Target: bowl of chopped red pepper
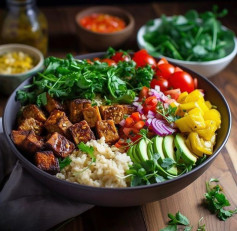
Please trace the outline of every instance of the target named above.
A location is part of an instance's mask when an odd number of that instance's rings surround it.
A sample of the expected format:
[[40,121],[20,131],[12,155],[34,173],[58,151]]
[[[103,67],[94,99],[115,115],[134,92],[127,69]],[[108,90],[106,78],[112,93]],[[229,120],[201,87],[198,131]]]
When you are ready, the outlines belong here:
[[76,15],[76,21],[78,33],[78,37],[80,38],[81,42],[89,48],[98,51],[102,51],[106,49],[110,46],[117,47],[126,41],[132,33],[134,28],[134,20],[131,14],[123,9],[115,7],[107,6],[100,6],[96,7],[92,7],[87,9],[80,12]]

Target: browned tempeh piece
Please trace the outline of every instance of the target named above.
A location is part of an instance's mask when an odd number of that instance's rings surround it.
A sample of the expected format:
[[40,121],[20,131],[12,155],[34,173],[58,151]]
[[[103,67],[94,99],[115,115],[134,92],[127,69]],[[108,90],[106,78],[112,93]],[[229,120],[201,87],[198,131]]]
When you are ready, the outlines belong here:
[[29,131],[24,131],[12,130],[11,134],[11,138],[13,142],[14,142],[16,146],[21,147],[22,147],[22,144],[23,142],[29,134],[31,132]]
[[85,120],[81,121],[82,122],[77,123],[70,127],[70,131],[75,143],[78,144],[81,142],[83,142],[85,143],[91,140],[91,139],[95,139],[94,133],[93,133],[88,124]]
[[18,130],[33,131],[37,135],[41,135],[42,132],[44,128],[43,123],[33,118],[27,118],[23,120],[22,120],[18,128]]
[[70,154],[72,153],[75,148],[75,145],[70,141],[60,134],[56,132],[54,133],[53,133],[51,137],[47,140],[46,145],[46,147],[50,148],[54,153],[56,156],[64,158]]
[[101,116],[99,110],[100,109],[96,106],[92,107],[89,107],[83,110],[83,113],[84,121],[85,119],[90,127],[94,127],[96,126],[96,122],[101,120]]
[[38,151],[40,151],[44,149],[44,142],[43,138],[37,135],[32,131],[31,131],[27,137],[26,137],[22,143],[22,145],[20,145],[20,149],[21,148],[28,153],[32,154]]
[[36,152],[35,157],[35,163],[38,168],[49,173],[54,175],[60,171],[58,159],[55,157],[52,151],[43,151],[41,152]]
[[113,120],[115,124],[119,124],[124,118],[124,109],[122,105],[115,105],[111,106],[100,106],[100,110],[103,120]]
[[124,114],[129,115],[130,115],[134,112],[136,112],[136,107],[132,105],[122,105],[123,107]]
[[64,108],[62,104],[57,101],[57,100],[52,97],[47,93],[46,94],[47,100],[47,104],[45,106],[46,110],[50,113],[55,110],[55,109],[64,111]]
[[62,135],[67,136],[65,137],[70,138],[70,134],[68,130],[68,128],[72,126],[72,124],[69,120],[65,113],[65,112],[58,110],[54,110],[50,115],[48,119],[46,121],[44,125],[48,132],[51,133],[57,132],[61,134]]
[[77,99],[70,101],[69,106],[69,118],[72,123],[76,123],[81,121],[83,119],[82,110],[91,106],[91,101],[86,99]]
[[102,121],[98,121],[96,125],[96,130],[99,137],[99,138],[104,137],[105,137],[105,141],[108,143],[115,143],[119,138],[119,136],[113,120],[100,120]]
[[28,105],[23,108],[22,114],[24,118],[33,118],[41,122],[45,122],[46,121],[46,117],[42,110],[37,107],[36,105],[32,104]]

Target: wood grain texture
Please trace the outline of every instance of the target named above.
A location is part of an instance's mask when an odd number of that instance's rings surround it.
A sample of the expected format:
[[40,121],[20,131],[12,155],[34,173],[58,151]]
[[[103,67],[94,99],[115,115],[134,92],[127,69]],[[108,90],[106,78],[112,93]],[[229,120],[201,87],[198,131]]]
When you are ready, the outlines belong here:
[[[150,203],[140,207],[122,208],[113,208],[95,207],[81,215],[62,227],[60,231],[97,231],[101,230],[106,231],[121,231],[126,230],[133,231],[157,231],[166,226],[168,219],[167,214],[179,211],[186,215],[189,219],[195,230],[199,219],[203,217],[208,231],[237,231],[237,215],[227,220],[226,222],[220,221],[202,205],[203,196],[205,192],[205,182],[214,177],[219,179],[226,195],[229,199],[232,205],[232,209],[237,206],[237,128],[237,102],[236,98],[237,88],[237,59],[235,58],[229,66],[224,70],[210,79],[221,91],[226,98],[231,108],[233,121],[231,134],[228,142],[211,166],[205,173],[189,186],[176,194],[160,201]],[[76,29],[75,16],[77,12],[89,6],[90,5],[79,5],[71,7],[49,7],[42,8],[49,22],[49,50],[48,55],[63,57],[68,53],[75,55],[92,52],[82,45],[78,38]],[[147,3],[145,2],[141,4],[121,4],[120,6],[128,11],[134,16],[136,24],[134,33],[129,40],[120,48],[137,50],[136,33],[139,28],[150,19],[159,17],[163,14],[170,15],[184,13],[189,9],[195,9],[201,12],[206,10],[210,10],[215,1],[200,2],[196,1],[175,2]],[[237,34],[237,1],[219,1],[218,4],[221,8],[227,8],[229,12],[228,16],[222,19],[223,24],[230,28]],[[0,116],[2,116],[7,97],[0,94]],[[58,228],[58,226],[51,229]]]

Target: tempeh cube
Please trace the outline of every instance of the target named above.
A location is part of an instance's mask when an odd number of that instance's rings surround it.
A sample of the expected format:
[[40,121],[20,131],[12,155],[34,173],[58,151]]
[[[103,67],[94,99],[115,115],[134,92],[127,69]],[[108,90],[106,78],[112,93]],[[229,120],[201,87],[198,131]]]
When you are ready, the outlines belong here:
[[60,171],[59,165],[59,161],[58,160],[54,155],[52,151],[43,151],[41,152],[37,152],[35,155],[35,163],[38,168],[44,171],[54,175]]
[[36,105],[32,104],[28,105],[23,108],[22,114],[24,118],[33,118],[41,122],[45,122],[46,121],[46,117],[41,109],[39,109]]
[[111,106],[100,106],[100,110],[103,120],[113,120],[115,124],[119,124],[124,118],[124,110],[122,105],[115,105]]
[[60,133],[62,135],[64,135],[69,138],[70,136],[68,129],[68,128],[72,126],[72,124],[68,119],[68,118],[65,113],[65,112],[58,110],[54,110],[50,115],[48,119],[46,121],[44,125],[44,126],[50,134],[51,133],[57,132]]
[[19,147],[22,147],[22,144],[23,142],[29,134],[31,132],[29,131],[24,131],[12,130],[11,134],[11,138],[15,145]]
[[136,112],[136,107],[132,105],[122,105],[123,107],[124,114],[129,115],[130,115],[134,112]]
[[88,124],[85,120],[81,121],[82,122],[77,123],[70,127],[70,131],[75,143],[78,144],[81,142],[83,142],[85,143],[91,140],[91,139],[95,139],[94,133],[93,133]]
[[43,123],[39,121],[34,119],[35,118],[28,118],[23,120],[22,120],[18,128],[18,130],[31,131],[35,131],[33,132],[37,135],[40,135],[42,132],[44,128]]
[[72,153],[75,148],[75,145],[70,141],[60,134],[56,132],[54,133],[53,133],[51,137],[47,140],[46,145],[48,147],[53,151],[56,156],[64,158],[70,154]]
[[47,104],[45,106],[46,110],[50,113],[55,110],[55,109],[64,111],[64,109],[63,105],[53,98],[47,93],[46,94],[47,100]]
[[32,131],[31,131],[27,137],[26,137],[22,143],[22,145],[20,145],[20,149],[21,148],[28,153],[32,154],[38,151],[39,151],[43,150],[44,146],[44,143],[43,138],[37,135]]
[[69,118],[72,123],[76,123],[81,121],[83,118],[82,110],[91,106],[91,101],[86,99],[77,99],[70,101],[69,106]]
[[96,130],[99,137],[99,138],[104,137],[105,137],[105,142],[111,144],[116,142],[119,138],[119,136],[113,120],[100,120],[102,121],[98,121],[96,125]]
[[96,126],[96,122],[101,120],[101,116],[99,110],[100,109],[96,106],[92,107],[89,107],[83,110],[83,113],[84,121],[85,119],[90,127],[94,127]]

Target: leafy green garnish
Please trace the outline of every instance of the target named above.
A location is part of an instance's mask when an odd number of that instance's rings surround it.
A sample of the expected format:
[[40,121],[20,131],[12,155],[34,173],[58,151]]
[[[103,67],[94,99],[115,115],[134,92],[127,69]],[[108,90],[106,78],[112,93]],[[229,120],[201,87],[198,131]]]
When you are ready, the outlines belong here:
[[63,159],[59,158],[59,163],[60,171],[71,163],[72,160],[71,160],[69,156],[67,156],[67,157]]
[[[177,227],[180,225],[184,226],[184,228],[182,230],[187,231],[191,231],[193,227],[189,225],[191,224],[190,223],[187,217],[182,214],[178,211],[175,215],[169,213],[168,216],[170,219],[168,223],[168,226],[164,228],[159,230],[160,231],[176,231],[181,230],[181,229]],[[202,224],[201,226],[201,222],[203,218],[203,217],[199,220],[198,225],[198,227],[197,231],[206,231],[205,226],[205,224]]]
[[45,106],[47,103],[47,101],[46,92],[44,92],[40,94],[37,96],[36,104],[40,107],[41,105]]
[[168,108],[165,108],[162,103],[163,102],[158,102],[157,109],[157,113],[158,113],[163,116],[164,119],[169,123],[175,122],[176,120],[180,118],[180,117],[175,114],[175,113],[177,109],[177,107],[173,107],[170,105],[168,105]]
[[153,76],[154,72],[150,66],[136,68],[136,64],[133,60],[127,61],[121,61],[115,66],[110,66],[106,63],[97,61],[90,63],[86,60],[80,60],[74,59],[72,55],[68,54],[66,58],[62,59],[54,57],[49,57],[45,59],[45,70],[34,77],[31,85],[27,86],[27,89],[17,91],[16,98],[21,104],[36,103],[39,105],[45,104],[45,93],[49,93],[52,97],[64,100],[78,98],[90,99],[93,100],[97,94],[100,94],[102,98],[106,97],[107,102],[120,103],[130,103],[134,100],[136,93],[140,90],[142,86],[148,86]]
[[225,9],[218,13],[218,7],[214,6],[212,11],[208,11],[200,14],[194,10],[190,10],[184,15],[173,16],[170,20],[164,15],[162,15],[160,24],[154,27],[153,23],[149,22],[146,26],[147,31],[144,35],[144,39],[146,42],[146,48],[151,55],[157,56],[161,55],[181,60],[192,61],[206,61],[215,60],[224,57],[230,53],[234,46],[234,31],[223,29],[221,23],[218,18],[224,17],[227,13],[227,10]]
[[78,147],[81,151],[87,153],[91,158],[93,163],[94,162],[96,161],[96,158],[94,154],[94,148],[85,144],[86,143],[80,142],[78,145]]
[[207,192],[204,194],[205,198],[205,201],[210,212],[211,212],[216,215],[219,219],[224,221],[229,218],[233,215],[237,213],[237,208],[233,210],[225,210],[224,207],[229,206],[230,206],[230,203],[226,197],[222,192],[221,194],[222,189],[219,184],[216,184],[214,187],[212,186],[211,185],[212,182],[219,182],[219,180],[214,178],[211,178],[209,182],[206,182],[206,188]]

